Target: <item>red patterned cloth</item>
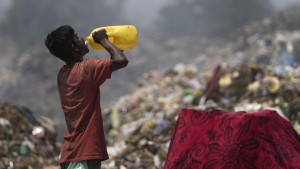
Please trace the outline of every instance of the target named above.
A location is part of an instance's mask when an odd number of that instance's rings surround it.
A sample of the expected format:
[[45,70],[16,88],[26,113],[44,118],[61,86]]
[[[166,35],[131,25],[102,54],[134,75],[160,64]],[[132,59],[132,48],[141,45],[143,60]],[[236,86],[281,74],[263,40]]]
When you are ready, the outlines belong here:
[[277,111],[268,110],[264,110],[254,113],[239,112],[229,113],[218,110],[203,111],[191,109],[182,109],[177,121],[173,136],[170,144],[164,169],[300,169],[300,137],[289,122],[278,115]]

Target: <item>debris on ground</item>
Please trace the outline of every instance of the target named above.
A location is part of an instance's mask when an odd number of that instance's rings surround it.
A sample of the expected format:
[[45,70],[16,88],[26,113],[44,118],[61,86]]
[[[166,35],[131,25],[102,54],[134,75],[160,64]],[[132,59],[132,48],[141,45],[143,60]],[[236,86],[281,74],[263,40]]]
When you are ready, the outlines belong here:
[[54,168],[58,158],[59,152],[59,148],[56,142],[56,138],[57,136],[55,124],[52,120],[44,116],[39,115],[32,112],[29,108],[23,106],[18,106],[7,103],[0,103],[0,168],[5,169],[41,169],[44,167],[49,168],[52,164]]

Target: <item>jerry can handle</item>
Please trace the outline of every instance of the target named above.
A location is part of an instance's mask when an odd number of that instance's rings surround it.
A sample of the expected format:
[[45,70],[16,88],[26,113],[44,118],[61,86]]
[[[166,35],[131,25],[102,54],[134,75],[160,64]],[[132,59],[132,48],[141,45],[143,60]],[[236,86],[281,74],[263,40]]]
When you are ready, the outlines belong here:
[[108,37],[108,39],[112,44],[114,41],[114,37],[112,36],[113,34],[113,32],[108,32],[106,33]]

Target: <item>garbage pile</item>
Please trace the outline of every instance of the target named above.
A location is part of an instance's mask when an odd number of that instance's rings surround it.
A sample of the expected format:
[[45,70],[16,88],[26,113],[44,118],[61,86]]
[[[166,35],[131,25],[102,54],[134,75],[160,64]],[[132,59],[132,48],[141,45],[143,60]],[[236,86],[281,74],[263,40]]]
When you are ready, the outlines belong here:
[[[243,65],[236,67],[230,67],[223,66],[219,68],[221,72],[213,85],[212,81],[214,74],[213,72],[199,73],[195,65],[188,65],[178,64],[173,68],[161,73],[156,71],[146,73],[143,80],[137,84],[133,93],[120,99],[112,108],[106,111],[106,119],[110,118],[111,122],[106,125],[108,135],[107,137],[109,145],[108,150],[111,158],[106,165],[107,168],[118,168],[122,166],[125,168],[162,168],[175,122],[181,108],[186,107],[190,108],[205,109],[215,108],[229,111],[243,111],[254,112],[263,109],[272,109],[277,111],[284,117],[290,120],[300,132],[300,128],[299,124],[300,114],[300,66],[288,68],[285,75],[278,75],[272,72],[277,67],[271,67],[267,66],[263,69],[256,64]],[[212,84],[213,91],[209,91]]]
[[[194,64],[178,64],[163,71],[152,71],[144,74],[144,78],[137,83],[132,93],[119,99],[111,108],[104,111],[104,119],[111,119],[105,123],[110,160],[104,162],[102,166],[109,169],[120,168],[124,169],[141,168],[163,168],[163,167],[175,122],[181,108],[186,107],[200,109],[221,109],[228,112],[239,111],[255,112],[262,109],[273,109],[293,124],[296,130],[300,133],[300,70],[299,61],[300,55],[296,52],[300,41],[300,31],[285,31],[273,29],[272,31],[255,31],[239,34],[238,39],[220,46],[211,46],[195,60]],[[222,58],[210,67],[202,73],[202,57],[209,58]]]
[[18,106],[6,103],[0,103],[0,169],[44,169],[51,166],[55,166],[57,163],[57,159],[59,154],[59,150],[58,146],[56,142],[56,131],[55,124],[48,118],[31,112],[29,108],[23,106],[19,107]]

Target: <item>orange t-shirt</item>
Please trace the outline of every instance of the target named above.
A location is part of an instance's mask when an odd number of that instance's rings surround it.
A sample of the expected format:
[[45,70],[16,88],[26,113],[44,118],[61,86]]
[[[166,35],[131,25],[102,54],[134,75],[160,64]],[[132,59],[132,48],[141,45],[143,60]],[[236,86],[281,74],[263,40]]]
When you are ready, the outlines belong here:
[[64,143],[62,149],[61,157],[59,163],[70,162],[75,162],[85,160],[95,159],[106,160],[108,157],[104,135],[100,101],[100,93],[99,86],[107,79],[111,78],[110,62],[110,58],[101,60],[89,59],[81,62],[77,62],[70,66],[63,66],[60,70],[58,74],[57,80],[59,92],[62,108],[64,112],[67,128],[64,134]]

